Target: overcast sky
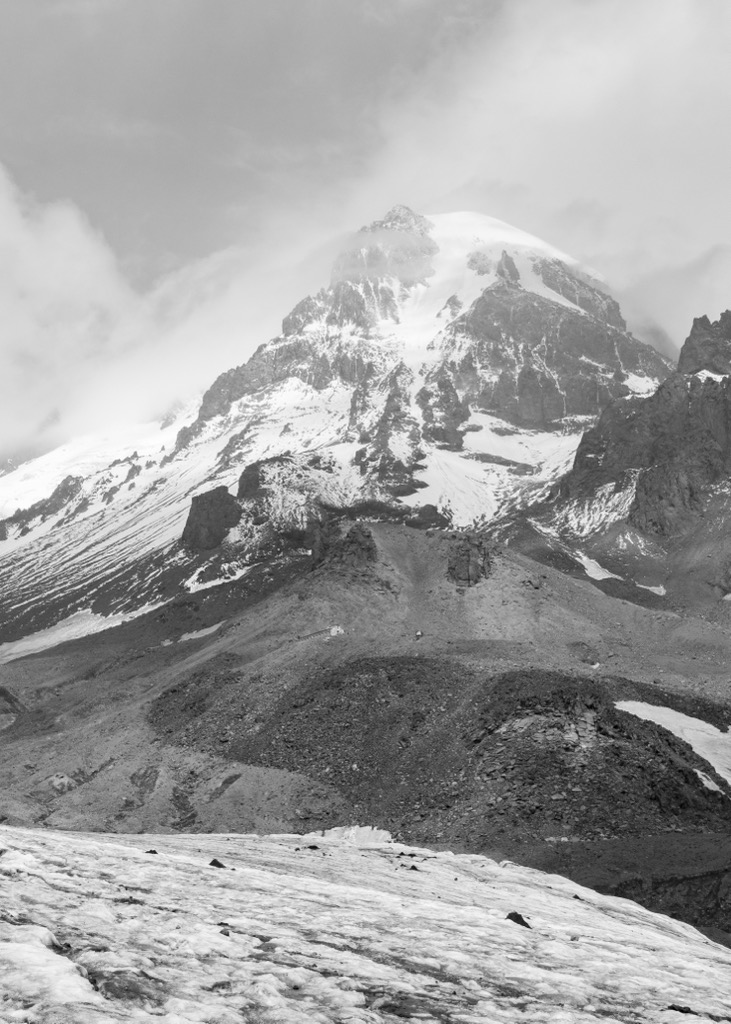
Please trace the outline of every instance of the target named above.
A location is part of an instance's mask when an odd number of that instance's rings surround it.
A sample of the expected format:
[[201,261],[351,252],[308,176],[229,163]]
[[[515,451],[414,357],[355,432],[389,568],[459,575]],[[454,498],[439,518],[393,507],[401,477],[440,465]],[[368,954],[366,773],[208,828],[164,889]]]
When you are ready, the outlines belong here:
[[282,317],[299,297],[325,283],[336,238],[401,202],[425,213],[476,208],[544,237],[601,272],[619,296],[636,330],[681,344],[694,316],[731,307],[731,2],[727,0],[149,0],[1,0],[0,25],[0,451],[26,443],[53,422],[60,436],[113,417],[154,415],[247,357],[256,345],[276,333]]

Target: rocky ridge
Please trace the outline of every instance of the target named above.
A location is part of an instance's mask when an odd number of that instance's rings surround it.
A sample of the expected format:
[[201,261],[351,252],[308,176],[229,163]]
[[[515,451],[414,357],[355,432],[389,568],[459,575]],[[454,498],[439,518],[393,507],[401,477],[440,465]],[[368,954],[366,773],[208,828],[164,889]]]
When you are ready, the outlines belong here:
[[527,521],[537,527],[550,547],[559,543],[569,553],[578,546],[600,561],[604,576],[646,575],[679,600],[715,601],[731,593],[731,551],[726,540],[728,516],[731,512],[731,311],[727,311],[713,324],[705,317],[696,319],[680,354],[678,368],[651,395],[614,401],[603,413],[597,423],[583,434],[571,470],[561,481],[551,498],[527,512]]

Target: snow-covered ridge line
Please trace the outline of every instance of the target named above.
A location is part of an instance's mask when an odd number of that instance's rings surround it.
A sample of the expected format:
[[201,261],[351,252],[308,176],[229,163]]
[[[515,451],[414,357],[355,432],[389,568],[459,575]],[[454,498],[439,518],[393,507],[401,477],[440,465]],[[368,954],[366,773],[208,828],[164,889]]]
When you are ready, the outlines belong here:
[[0,828],[0,877],[5,892],[0,937],[3,1013],[7,1020],[85,1024],[144,1021],[282,1024],[353,1022],[372,1024],[405,1018],[459,1024],[516,1024],[520,1021],[584,1024],[609,1020],[681,1024],[683,1007],[702,1018],[726,1019],[731,1011],[731,951],[712,943],[689,926],[647,911],[632,902],[599,895],[559,877],[484,858],[412,849],[366,834],[360,847],[346,836],[103,836]]

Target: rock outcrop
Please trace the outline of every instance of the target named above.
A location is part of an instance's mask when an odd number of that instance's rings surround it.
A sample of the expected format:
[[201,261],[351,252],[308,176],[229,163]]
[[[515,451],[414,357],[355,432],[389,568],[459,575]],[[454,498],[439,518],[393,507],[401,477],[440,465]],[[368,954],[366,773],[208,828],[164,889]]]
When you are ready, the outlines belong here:
[[[442,345],[445,360],[434,374],[448,374],[461,400],[522,426],[545,429],[572,415],[598,415],[612,400],[630,395],[627,379],[629,374],[648,374],[662,380],[670,370],[663,357],[648,345],[643,345],[627,333],[615,301],[576,278],[577,296],[592,312],[556,302],[521,287],[506,263],[495,284],[488,287],[469,309],[448,325]],[[569,269],[555,261],[548,265],[540,263],[558,274],[557,266],[562,267],[562,284],[573,279]]]
[[483,535],[476,533],[469,534],[456,534],[451,538],[450,543],[448,562],[448,576],[459,586],[475,586],[484,578],[488,576],[491,568],[490,544]]
[[[578,448],[572,470],[562,483],[561,494],[571,499],[585,497],[606,486],[625,487],[631,474],[635,474],[634,499],[629,510],[628,523],[646,533],[670,536],[687,525],[688,518],[699,512],[710,488],[731,475],[731,376],[716,379],[699,371],[719,374],[731,354],[731,312],[727,312],[712,326],[705,316],[696,320],[681,353],[680,366],[687,368],[670,376],[649,398],[617,402],[606,409],[596,426],[585,433]],[[724,342],[728,355],[723,356]]]
[[237,525],[241,518],[241,507],[225,486],[220,486],[193,498],[189,515],[181,538],[185,546],[193,550],[202,551],[212,550],[220,545],[231,528]]
[[723,375],[731,373],[731,310],[725,310],[717,321],[712,323],[706,315],[694,319],[691,331],[680,352],[678,371],[684,374],[692,374],[704,370],[714,374]]

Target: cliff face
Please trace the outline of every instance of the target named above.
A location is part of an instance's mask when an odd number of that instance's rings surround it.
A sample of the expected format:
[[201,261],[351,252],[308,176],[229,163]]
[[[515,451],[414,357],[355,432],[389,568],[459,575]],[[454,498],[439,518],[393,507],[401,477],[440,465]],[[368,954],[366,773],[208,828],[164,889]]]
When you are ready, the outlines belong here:
[[[337,381],[354,389],[351,427],[368,430],[365,413],[383,391],[387,402],[399,401],[405,375],[411,374],[407,389],[417,394],[422,413],[413,424],[422,437],[460,449],[459,431],[469,417],[469,404],[524,427],[547,430],[569,416],[596,416],[613,399],[646,390],[669,373],[668,363],[653,348],[630,336],[616,301],[576,267],[544,251],[543,242],[531,249],[529,236],[509,249],[507,241],[464,238],[456,274],[454,251],[444,254],[443,226],[398,206],[385,218],[363,229],[334,263],[330,286],[299,302],[283,321],[281,335],[260,347],[248,362],[221,375],[205,393],[196,420],[179,433],[177,449],[185,448],[213,418],[227,414],[235,401],[294,376],[320,391]],[[412,358],[404,358],[404,330],[416,307],[423,308],[425,290],[438,294],[448,278],[463,294],[445,292],[430,321],[422,318],[419,337],[406,339]],[[433,424],[445,420],[445,431],[434,437]]]
[[712,323],[706,315],[695,319],[690,333],[681,350],[677,371],[684,374],[692,374],[704,370],[716,374],[725,375],[731,373],[731,310],[726,310],[717,321]]
[[607,409],[597,424],[582,437],[571,472],[562,484],[562,494],[570,498],[583,497],[608,484],[619,484],[633,471],[637,472],[634,498],[629,513],[628,521],[642,531],[669,536],[702,507],[703,497],[709,487],[728,477],[731,470],[731,382],[728,377],[721,380],[677,373],[662,384],[654,395],[646,399],[616,403]]
[[686,605],[719,601],[731,592],[731,313],[727,311],[713,324],[705,317],[696,319],[679,357],[679,368],[646,397],[632,396],[612,402],[580,441],[571,469],[554,490],[552,498],[528,510],[521,520],[526,543],[536,544],[534,529],[551,539],[547,545],[586,569],[590,577],[634,599],[648,600],[637,586]]
[[[577,422],[596,417],[613,399],[650,392],[670,371],[664,357],[629,334],[616,301],[572,261],[539,240],[491,219],[459,214],[428,218],[397,206],[384,218],[358,231],[335,261],[329,286],[299,302],[283,320],[281,334],[258,349],[248,362],[221,375],[204,395],[196,418],[180,430],[170,459],[181,458],[190,447],[235,419],[245,419],[246,427],[230,439],[226,452],[234,460],[254,451],[257,437],[245,409],[260,395],[286,388],[296,381],[324,397],[336,390],[349,401],[347,423],[334,428],[334,440],[357,445],[350,457],[363,489],[398,498],[413,496],[426,484],[431,451],[439,449],[497,461],[505,458],[491,440],[484,451],[473,435],[484,429],[474,415],[494,417],[509,431],[578,432]],[[290,433],[278,453],[269,448],[266,455],[298,455],[301,442]],[[438,506],[444,494],[430,494],[423,499]]]

